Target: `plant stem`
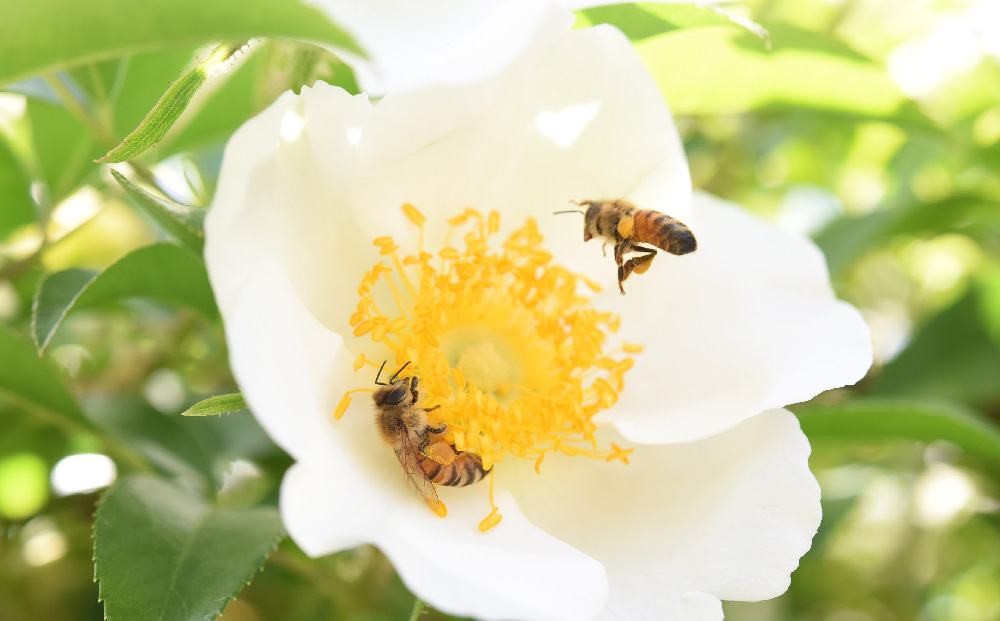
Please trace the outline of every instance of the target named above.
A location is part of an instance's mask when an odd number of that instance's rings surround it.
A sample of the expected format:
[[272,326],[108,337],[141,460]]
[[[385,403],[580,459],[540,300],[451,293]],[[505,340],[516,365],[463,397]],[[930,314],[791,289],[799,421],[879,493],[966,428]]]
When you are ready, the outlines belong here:
[[417,621],[418,618],[423,611],[425,606],[425,604],[418,596],[415,600],[413,608],[410,616],[408,621]]

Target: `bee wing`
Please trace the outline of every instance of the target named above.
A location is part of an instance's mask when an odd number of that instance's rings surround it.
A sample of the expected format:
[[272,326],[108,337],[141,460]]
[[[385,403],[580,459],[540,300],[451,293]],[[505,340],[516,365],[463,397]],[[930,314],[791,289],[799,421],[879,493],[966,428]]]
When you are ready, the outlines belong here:
[[395,449],[395,453],[407,476],[416,488],[424,497],[433,510],[440,503],[434,485],[427,476],[423,469],[417,456],[417,450],[410,441],[408,434],[404,433]]

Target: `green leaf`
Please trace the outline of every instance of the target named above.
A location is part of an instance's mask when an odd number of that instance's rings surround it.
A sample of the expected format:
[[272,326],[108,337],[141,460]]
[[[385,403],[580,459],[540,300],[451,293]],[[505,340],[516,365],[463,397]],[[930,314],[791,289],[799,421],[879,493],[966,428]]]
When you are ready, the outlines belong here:
[[220,45],[201,63],[172,84],[135,130],[130,133],[120,144],[112,149],[104,156],[96,161],[100,163],[109,163],[121,162],[135,158],[155,146],[166,134],[187,108],[192,98],[213,71],[243,47],[248,42],[244,40]]
[[35,98],[29,98],[27,102],[27,113],[35,155],[39,163],[41,177],[47,186],[52,204],[56,204],[68,195],[89,175],[99,168],[92,161],[104,152],[104,148],[87,127],[64,107]]
[[214,316],[217,311],[205,268],[199,257],[181,247],[168,243],[160,243],[138,249],[125,256],[101,272],[73,269],[49,275],[40,282],[32,309],[32,334],[39,352],[43,352],[66,316],[72,309],[137,297],[188,306],[207,316]]
[[241,393],[233,393],[224,395],[214,396],[204,400],[196,404],[181,414],[184,416],[209,416],[233,413],[248,408]]
[[255,47],[254,52],[231,67],[226,77],[217,84],[213,77],[213,88],[204,90],[200,97],[204,97],[197,109],[189,112],[181,123],[177,124],[156,149],[157,158],[162,159],[180,152],[196,150],[207,146],[222,145],[236,129],[273,100],[256,105],[255,94],[261,72],[261,58],[275,41],[266,41]]
[[18,339],[7,331],[5,327],[0,326],[0,385],[0,390],[24,400],[85,429],[94,429],[93,424],[85,416],[79,406],[47,363],[39,357],[30,343]]
[[587,9],[580,12],[587,24],[578,23],[576,27],[605,23],[614,25],[633,41],[637,41],[674,30],[715,26],[733,26],[741,28],[764,41],[764,46],[769,45],[769,35],[766,29],[751,20],[742,18],[725,10],[721,7],[690,4],[616,4]]
[[212,506],[202,498],[159,478],[140,474],[121,480],[110,489],[98,508],[94,526],[95,577],[100,581],[99,595],[105,606],[105,616],[110,621],[194,621],[215,619],[261,566],[283,536],[280,516],[275,508],[223,509]]
[[2,136],[0,136],[0,240],[5,237],[17,227],[35,221],[35,205],[30,193],[31,180]]
[[237,41],[260,37],[279,37],[314,42],[357,53],[361,53],[349,35],[333,23],[320,11],[297,1],[279,0],[255,0],[251,11],[242,0],[179,0],[145,3],[139,13],[133,3],[122,0],[91,0],[85,3],[62,0],[37,0],[33,2],[5,3],[4,14],[0,22],[0,41],[4,41],[4,53],[0,55],[0,83],[15,82],[43,72],[135,53],[185,45],[193,47],[220,41]]
[[927,320],[919,329],[909,344],[898,356],[885,366],[870,388],[870,393],[882,397],[923,399],[962,404],[971,407],[989,407],[1000,399],[1000,347],[992,340],[987,328],[982,322],[983,295],[978,286],[974,286],[954,304]]
[[819,33],[804,31],[787,25],[777,24],[769,27],[774,51],[765,52],[756,37],[730,28],[720,27],[679,30],[648,38],[635,45],[657,80],[664,95],[674,112],[684,114],[733,113],[784,106],[829,111],[875,119],[905,119],[912,124],[929,128],[935,127],[888,77],[884,68],[837,41]]
[[996,346],[1000,349],[1000,263],[994,262],[988,262],[978,270],[977,278],[979,289],[981,293],[980,304],[980,320]]
[[110,173],[125,191],[130,203],[149,216],[167,232],[188,248],[200,256],[204,245],[204,234],[202,224],[205,210],[192,208],[154,195],[133,184],[123,175],[113,168]]
[[939,201],[929,202],[920,202],[908,195],[894,197],[892,205],[860,216],[849,216],[833,221],[817,235],[816,241],[826,256],[831,273],[836,278],[865,253],[894,236],[905,234],[916,235],[952,232],[967,234],[975,238],[992,234],[1000,223],[1000,203],[977,195],[955,194]]
[[95,424],[123,445],[127,446],[160,472],[167,475],[175,476],[200,489],[210,489],[221,483],[217,463],[220,439],[190,425],[191,421],[157,411],[137,395],[109,394],[88,397],[88,414]]
[[849,442],[880,442],[888,440],[903,439],[921,442],[944,440],[956,444],[968,454],[989,459],[1000,465],[1000,431],[991,423],[960,407],[905,400],[864,399],[828,406],[809,405],[793,408],[805,433],[811,441],[822,440],[837,440]]

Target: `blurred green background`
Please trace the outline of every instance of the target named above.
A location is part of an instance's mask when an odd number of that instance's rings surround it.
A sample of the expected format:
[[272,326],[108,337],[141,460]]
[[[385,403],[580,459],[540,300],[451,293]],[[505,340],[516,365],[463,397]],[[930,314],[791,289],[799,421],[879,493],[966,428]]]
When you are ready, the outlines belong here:
[[[726,603],[728,620],[935,621],[1000,619],[1000,524],[997,497],[1000,449],[1000,1],[769,0],[726,8],[767,28],[768,40],[703,8],[625,5],[583,11],[577,25],[612,22],[628,34],[657,78],[682,130],[695,187],[723,196],[816,240],[826,255],[838,294],[861,309],[872,328],[876,363],[863,382],[795,407],[814,448],[811,465],[823,488],[824,520],[786,595],[763,604]],[[151,471],[177,478],[226,507],[274,506],[282,472],[290,463],[247,414],[183,419],[178,414],[206,396],[234,391],[219,319],[201,291],[96,296],[68,314],[40,359],[32,342],[32,303],[42,275],[69,269],[102,270],[137,248],[168,239],[164,229],[133,206],[106,166],[93,163],[137,126],[173,80],[205,58],[211,50],[177,39],[85,65],[69,57],[38,74],[0,84],[0,621],[103,618],[92,562],[91,526],[101,487],[127,472]],[[235,128],[286,90],[323,80],[357,91],[351,70],[322,48],[280,39],[258,38],[213,76],[165,139],[131,165],[115,165],[128,178],[187,205],[210,203],[225,141]],[[286,539],[223,615],[227,621],[278,619],[406,619],[414,602],[380,552],[367,547],[313,562]],[[0,57],[10,55],[29,35],[0,37]]]

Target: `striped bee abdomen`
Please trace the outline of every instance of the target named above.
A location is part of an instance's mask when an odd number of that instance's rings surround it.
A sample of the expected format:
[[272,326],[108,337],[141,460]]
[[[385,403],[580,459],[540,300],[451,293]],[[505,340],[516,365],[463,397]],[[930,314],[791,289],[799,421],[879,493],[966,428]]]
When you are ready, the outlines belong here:
[[695,251],[697,247],[697,243],[693,233],[687,226],[675,218],[664,213],[652,210],[640,210],[634,214],[634,231],[631,239],[635,242],[649,244],[674,255],[682,255]]
[[483,468],[482,460],[477,454],[469,452],[459,453],[450,464],[444,465],[428,457],[421,455],[421,465],[428,478],[435,484],[458,487],[470,485],[482,480],[488,471]]

